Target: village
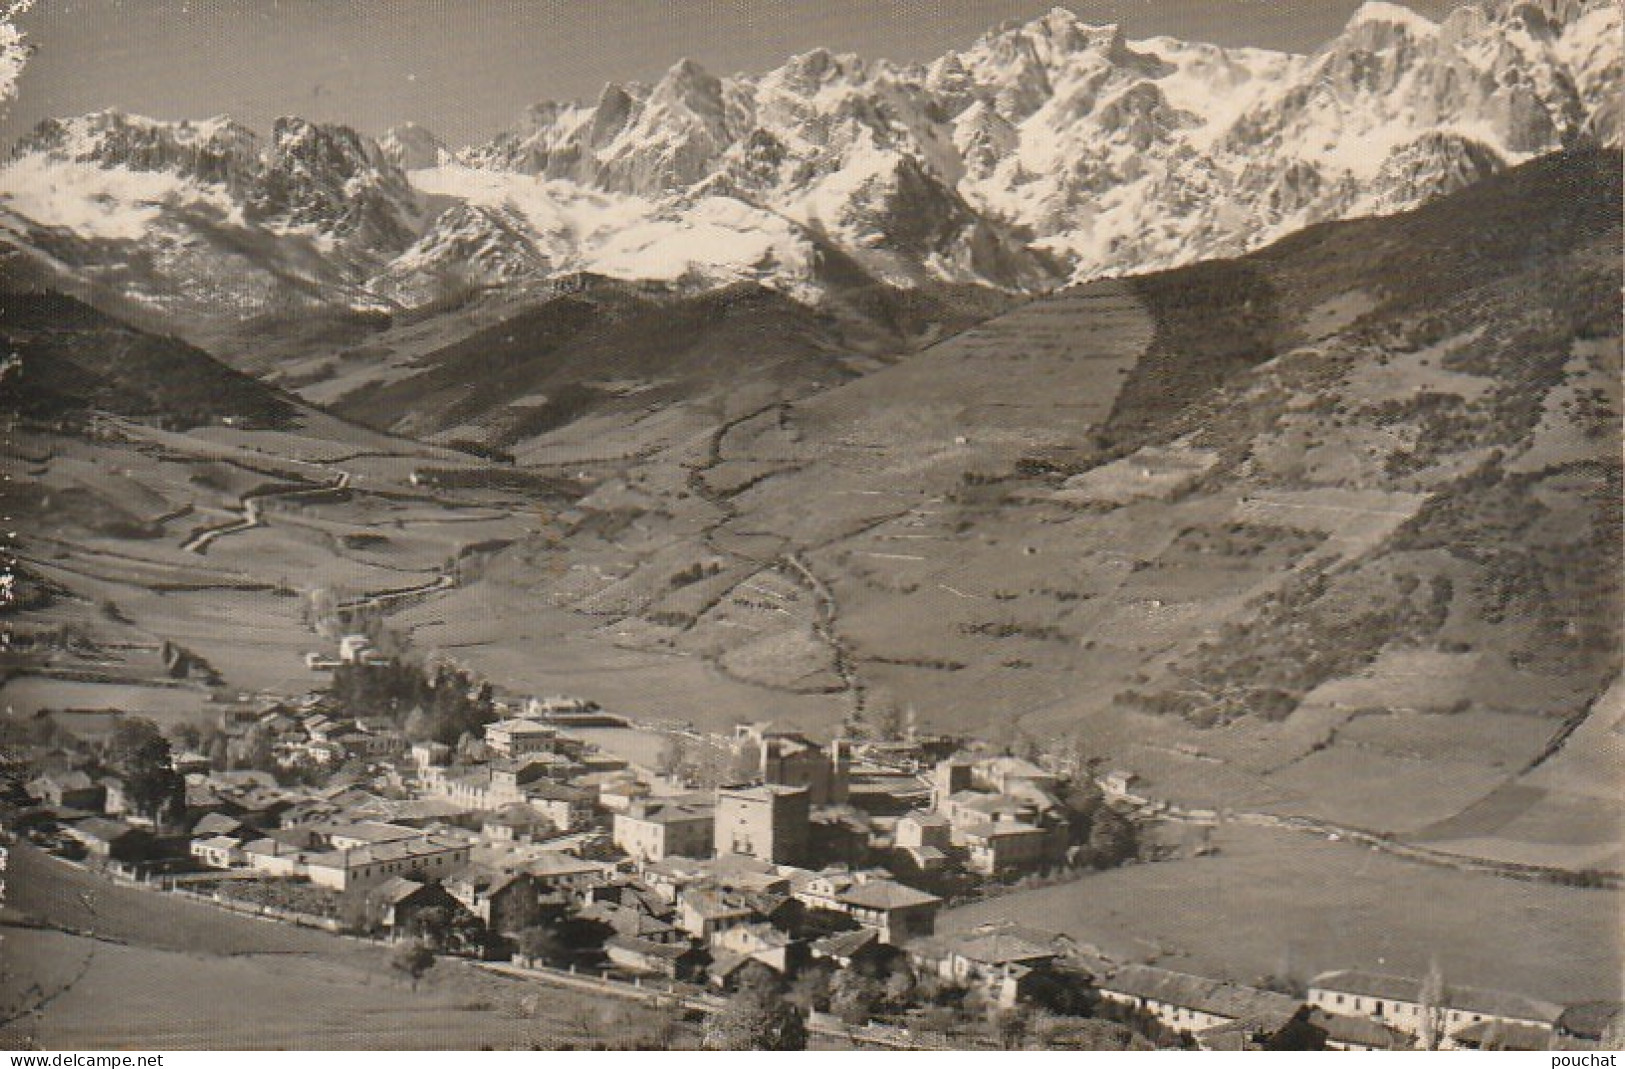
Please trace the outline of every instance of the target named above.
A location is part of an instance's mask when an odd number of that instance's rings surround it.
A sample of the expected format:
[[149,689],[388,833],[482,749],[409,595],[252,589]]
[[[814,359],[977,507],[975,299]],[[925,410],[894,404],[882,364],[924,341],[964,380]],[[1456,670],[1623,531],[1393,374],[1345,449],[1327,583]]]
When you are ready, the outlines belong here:
[[1109,958],[1064,935],[1013,921],[939,932],[938,913],[949,903],[1040,881],[1086,880],[1090,871],[1156,860],[1155,808],[1136,792],[1135,777],[1072,754],[1011,753],[978,740],[920,735],[910,723],[821,742],[767,722],[738,724],[730,735],[638,722],[579,697],[506,699],[459,671],[412,669],[359,634],[341,637],[335,656],[309,655],[306,665],[332,682],[303,696],[232,705],[211,722],[170,727],[126,716],[97,744],[42,726],[12,751],[3,814],[6,834],[112,879],[279,921],[386,941],[399,947],[394,963],[416,983],[440,955],[463,957],[539,983],[599,983],[607,994],[667,997],[705,1017],[769,998],[860,1045],[1021,1047],[1042,1019],[1044,1046],[1064,1045],[1068,1026],[1108,1025],[1119,1045],[1213,1049],[1596,1049],[1619,1027],[1617,1003],[1562,1006],[1505,992],[1349,969],[1249,985]]

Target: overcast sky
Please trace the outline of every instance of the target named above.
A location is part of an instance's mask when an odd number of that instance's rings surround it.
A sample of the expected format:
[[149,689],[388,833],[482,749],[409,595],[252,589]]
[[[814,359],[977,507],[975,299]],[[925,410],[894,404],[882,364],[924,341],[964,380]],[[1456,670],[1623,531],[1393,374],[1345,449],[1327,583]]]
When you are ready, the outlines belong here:
[[[605,81],[651,80],[684,55],[720,74],[767,69],[816,46],[902,61],[925,60],[970,43],[1002,19],[1034,17],[1054,6],[1053,0],[42,0],[21,21],[37,51],[23,77],[19,97],[0,128],[5,144],[40,119],[110,108],[171,119],[228,114],[263,132],[278,114],[345,121],[373,135],[406,120],[419,121],[455,146],[484,138],[513,122],[527,104],[546,99],[594,98]],[[1307,51],[1331,37],[1358,5],[1358,0],[1074,0],[1070,8],[1090,22],[1120,22],[1131,37],[1169,34],[1199,40]],[[1435,18],[1457,0],[1411,0],[1412,6]]]

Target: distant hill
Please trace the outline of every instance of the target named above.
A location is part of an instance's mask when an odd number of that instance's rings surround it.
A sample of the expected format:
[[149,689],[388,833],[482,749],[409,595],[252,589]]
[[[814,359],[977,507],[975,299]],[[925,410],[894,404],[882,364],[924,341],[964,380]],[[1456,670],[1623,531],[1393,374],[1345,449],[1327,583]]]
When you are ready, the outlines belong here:
[[[944,333],[950,333],[1010,305],[1008,298],[981,287],[926,287],[913,291],[860,285],[842,293],[839,303],[817,310],[773,290],[747,283],[695,295],[586,278],[577,289],[505,310],[499,319],[440,347],[390,359],[395,333],[379,334],[326,374],[344,376],[347,384],[331,405],[335,412],[374,426],[423,437],[448,436],[502,449],[593,415],[624,418],[645,415],[679,403],[706,403],[746,387],[765,397],[790,399],[833,386]],[[312,386],[328,381],[313,375]]]
[[[1066,735],[1196,801],[1286,806],[1403,832],[1474,801],[1583,713],[1620,670],[1620,154],[1580,150],[1538,159],[1407,215],[1320,225],[1248,256],[1072,288],[1014,309],[901,360],[731,422],[700,451],[689,437],[634,457],[579,506],[585,517],[560,543],[517,544],[488,564],[489,592],[577,610],[584,632],[613,628],[621,643],[689,653],[771,692],[832,694],[828,716],[873,717],[908,706],[931,726],[1054,743]],[[609,453],[650,415],[627,408],[541,432],[529,448],[537,459],[586,437]],[[818,333],[777,343],[789,364],[820,359]],[[716,364],[735,394],[756,385],[736,364]],[[484,341],[462,352],[466,370],[497,348]],[[1356,779],[1392,790],[1359,793]]]
[[6,410],[39,419],[53,419],[94,409],[158,422],[179,429],[228,420],[245,427],[284,428],[294,424],[298,404],[282,392],[219,362],[207,353],[176,338],[151,333],[124,323],[56,290],[27,288],[8,281],[0,292],[0,344],[10,356],[0,403]]

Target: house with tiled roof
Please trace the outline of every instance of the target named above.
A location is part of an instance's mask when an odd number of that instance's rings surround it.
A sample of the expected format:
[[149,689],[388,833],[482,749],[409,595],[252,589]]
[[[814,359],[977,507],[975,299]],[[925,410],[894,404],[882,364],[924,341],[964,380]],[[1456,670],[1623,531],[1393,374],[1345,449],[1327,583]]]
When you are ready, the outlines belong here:
[[593,822],[595,796],[592,792],[571,785],[549,782],[534,782],[523,790],[524,804],[544,815],[558,830],[567,832],[587,827]]
[[918,970],[934,974],[945,981],[982,990],[996,1004],[1008,1007],[1016,1004],[1037,975],[1049,971],[1065,951],[1058,940],[1022,930],[1003,927],[984,927],[968,931],[914,939],[903,947]]
[[458,913],[465,908],[439,882],[428,882],[395,876],[368,890],[365,895],[368,911],[382,927],[398,935],[405,934],[413,929],[418,918],[430,910],[443,910],[450,914]]
[[878,932],[884,942],[896,945],[916,937],[932,935],[942,900],[937,896],[889,879],[870,879],[858,883],[837,896],[839,909],[864,926]]
[[595,861],[559,851],[543,850],[534,853],[515,863],[515,867],[529,874],[536,882],[541,893],[564,893],[578,897],[584,895],[588,889],[604,882],[610,877],[614,867],[604,862]]
[[1046,792],[1053,791],[1060,781],[1059,776],[1023,758],[1011,756],[995,756],[975,763],[972,772],[973,782],[1001,793],[1011,793],[1024,784]]
[[189,843],[189,854],[201,864],[214,869],[228,869],[241,866],[245,863],[242,841],[236,837],[228,835],[207,835],[200,837],[194,837]]
[[684,890],[678,897],[676,915],[678,927],[693,937],[708,941],[716,932],[755,920],[758,916],[755,910],[734,893],[713,889],[694,888]]
[[900,817],[895,826],[893,836],[894,847],[905,854],[914,867],[922,872],[938,872],[950,865],[953,850],[951,822],[944,816],[931,811],[915,810]]
[[713,848],[715,807],[711,805],[670,801],[641,801],[634,804],[625,812],[617,812],[613,818],[613,842],[636,861],[656,861],[675,856],[700,858],[709,857]]
[[860,927],[849,931],[833,933],[813,941],[809,948],[812,958],[830,960],[842,968],[849,968],[859,961],[878,957],[882,952],[883,945],[878,932],[873,929]]
[[739,954],[761,963],[781,974],[788,974],[800,966],[806,955],[806,946],[785,932],[765,922],[750,922],[720,929],[711,936],[708,943],[713,955]]
[[1560,1049],[1590,1049],[1593,1044],[1599,1045],[1617,1035],[1625,1021],[1625,1004],[1618,1001],[1599,1000],[1573,1004],[1565,1008],[1555,1024],[1554,1031],[1557,1038],[1554,1045]]
[[1415,1037],[1393,1027],[1363,1016],[1332,1014],[1317,1008],[1312,1010],[1310,1021],[1326,1033],[1325,1046],[1332,1050],[1375,1051],[1400,1051],[1414,1049]]
[[304,862],[305,873],[314,884],[342,892],[376,885],[398,875],[432,879],[444,878],[469,863],[470,845],[463,840],[419,833],[419,838],[382,842],[345,849],[337,849],[309,855]]
[[496,843],[532,842],[549,838],[557,832],[558,826],[546,815],[537,808],[522,802],[508,805],[484,817],[481,822],[481,830],[486,839]]
[[934,929],[936,915],[942,903],[939,897],[892,880],[882,870],[850,872],[840,871],[820,873],[797,889],[795,897],[810,907],[849,916],[860,925],[875,930],[884,942],[898,944],[919,936],[929,936]]
[[304,875],[303,868],[308,848],[267,836],[243,843],[240,849],[243,865],[272,876],[287,876]]
[[48,772],[28,782],[25,787],[29,795],[54,808],[68,808],[94,812],[102,810],[106,790],[83,771]]
[[150,859],[154,850],[154,838],[150,833],[119,820],[93,816],[64,826],[64,834],[83,845],[89,857],[97,861],[133,863]]
[[1051,856],[1053,838],[1046,829],[1018,821],[1000,820],[962,826],[956,829],[956,837],[963,846],[965,869],[983,875],[995,875],[1038,868]]
[[504,757],[517,757],[537,753],[554,751],[558,737],[557,728],[533,720],[516,718],[494,722],[485,726],[484,733],[485,741],[492,751]]
[[686,942],[661,942],[617,932],[605,941],[604,949],[609,962],[622,969],[636,974],[660,976],[671,979],[692,980],[703,975],[708,955],[704,950]]
[[238,840],[248,837],[258,837],[258,832],[248,827],[235,817],[218,812],[204,814],[193,826],[191,833],[194,838],[206,838],[216,836],[228,836]]
[[1152,1015],[1169,1028],[1194,1034],[1239,1021],[1247,1023],[1253,1032],[1274,1032],[1294,1016],[1304,1000],[1245,985],[1144,965],[1125,965],[1095,982],[1102,999]]
[[605,924],[621,935],[659,943],[688,943],[687,935],[666,920],[648,913],[641,909],[612,902],[594,902],[581,909],[578,914],[581,918]]
[[1503,1022],[1499,1020],[1485,1020],[1459,1029],[1450,1035],[1452,1046],[1460,1049],[1514,1051],[1545,1051],[1551,1048],[1553,1040],[1552,1029],[1534,1025]]

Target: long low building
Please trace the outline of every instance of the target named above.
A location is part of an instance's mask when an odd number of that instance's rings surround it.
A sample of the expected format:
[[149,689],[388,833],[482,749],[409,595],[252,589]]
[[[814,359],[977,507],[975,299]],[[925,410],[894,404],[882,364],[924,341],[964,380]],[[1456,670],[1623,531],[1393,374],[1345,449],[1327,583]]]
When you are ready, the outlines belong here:
[[1239,1021],[1260,1021],[1262,1031],[1280,1027],[1294,1016],[1304,1001],[1281,993],[1149,966],[1125,965],[1095,984],[1106,1001],[1148,1013],[1171,1029],[1196,1033]]
[[431,835],[411,840],[386,842],[310,855],[304,861],[305,874],[313,884],[341,891],[372,886],[397,876],[419,876],[430,879],[443,878],[467,865],[470,859],[471,848],[468,843],[452,838]]
[[[1464,1030],[1490,1022],[1516,1027],[1520,1036],[1534,1029],[1549,1035],[1562,1012],[1561,1006],[1509,992],[1444,983],[1434,1001],[1426,997],[1423,980],[1356,970],[1338,970],[1317,975],[1310,983],[1308,1003],[1329,1013],[1361,1016],[1421,1037],[1429,1011],[1436,1014],[1442,1047],[1459,1046],[1455,1038]],[[1476,1033],[1469,1032],[1468,1043]]]

